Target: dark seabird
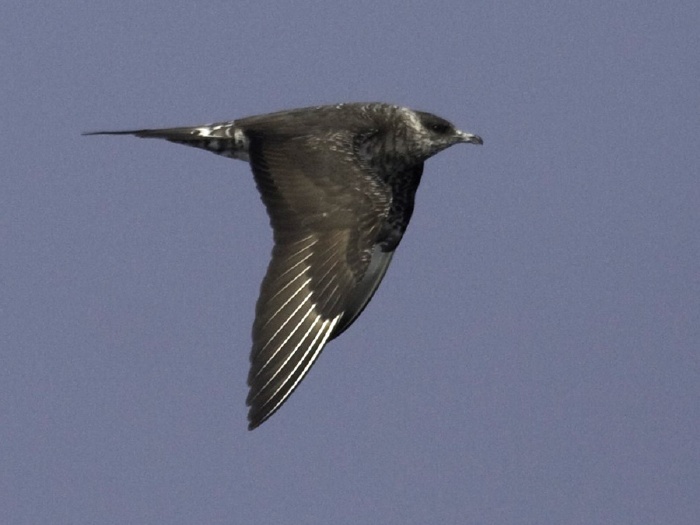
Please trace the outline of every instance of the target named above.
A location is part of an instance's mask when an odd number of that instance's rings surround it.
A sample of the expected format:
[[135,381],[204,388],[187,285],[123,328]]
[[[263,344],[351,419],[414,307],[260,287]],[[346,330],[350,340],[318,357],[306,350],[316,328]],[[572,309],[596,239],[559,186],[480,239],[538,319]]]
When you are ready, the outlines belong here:
[[199,126],[88,133],[110,135],[128,134],[146,138],[159,138],[249,162],[259,191],[270,218],[274,239],[271,261],[261,287],[252,334],[251,368],[248,377],[249,430],[256,428],[282,406],[312,366],[327,342],[343,333],[362,312],[379,285],[410,220],[425,160],[456,143],[483,144],[479,136],[457,130],[451,123],[432,114],[383,103],[352,103],[292,110]]

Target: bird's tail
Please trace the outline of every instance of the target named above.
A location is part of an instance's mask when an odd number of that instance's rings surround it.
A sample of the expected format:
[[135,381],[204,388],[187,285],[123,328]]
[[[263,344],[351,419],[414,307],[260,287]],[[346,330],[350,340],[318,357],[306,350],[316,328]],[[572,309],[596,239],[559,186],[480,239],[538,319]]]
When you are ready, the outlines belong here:
[[234,121],[219,123],[188,127],[181,127],[154,129],[126,130],[114,131],[101,131],[82,133],[86,136],[101,135],[131,135],[141,138],[156,138],[163,139],[176,143],[199,148],[224,156],[248,161],[248,139],[241,129],[236,126]]
[[198,130],[204,127],[178,127],[176,128],[148,129],[132,130],[106,131],[86,132],[81,134],[85,136],[100,135],[131,135],[142,138],[159,138],[169,140],[189,140],[201,138]]

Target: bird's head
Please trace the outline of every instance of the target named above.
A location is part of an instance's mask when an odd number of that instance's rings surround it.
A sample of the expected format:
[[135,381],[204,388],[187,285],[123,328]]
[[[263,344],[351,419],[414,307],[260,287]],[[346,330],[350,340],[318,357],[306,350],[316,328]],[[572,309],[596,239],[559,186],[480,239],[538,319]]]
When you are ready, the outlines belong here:
[[415,138],[415,146],[426,159],[447,148],[455,144],[460,143],[483,144],[482,138],[477,135],[458,130],[453,124],[446,120],[430,113],[416,111],[412,111],[409,120],[409,126]]

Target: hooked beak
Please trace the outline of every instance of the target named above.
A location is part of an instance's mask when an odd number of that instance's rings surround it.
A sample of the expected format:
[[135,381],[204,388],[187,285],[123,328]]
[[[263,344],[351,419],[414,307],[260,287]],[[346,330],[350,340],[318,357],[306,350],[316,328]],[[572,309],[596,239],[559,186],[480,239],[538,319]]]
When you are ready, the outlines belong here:
[[469,143],[473,144],[482,145],[484,140],[479,136],[474,134],[467,133],[462,131],[458,131],[457,134],[459,138],[459,142]]

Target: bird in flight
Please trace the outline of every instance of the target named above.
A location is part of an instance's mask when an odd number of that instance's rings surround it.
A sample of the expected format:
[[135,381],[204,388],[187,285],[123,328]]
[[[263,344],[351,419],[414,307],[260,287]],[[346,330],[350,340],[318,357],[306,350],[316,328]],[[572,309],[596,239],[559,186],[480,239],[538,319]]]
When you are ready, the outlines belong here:
[[131,135],[144,138],[159,138],[248,162],[271,222],[274,240],[271,260],[261,286],[253,324],[247,399],[249,431],[259,426],[281,407],[308,372],[327,342],[339,336],[356,320],[376,291],[410,220],[425,160],[456,143],[483,144],[481,137],[458,130],[449,122],[433,114],[384,103],[350,103],[290,110],[223,122],[190,127],[92,132],[85,135]]

